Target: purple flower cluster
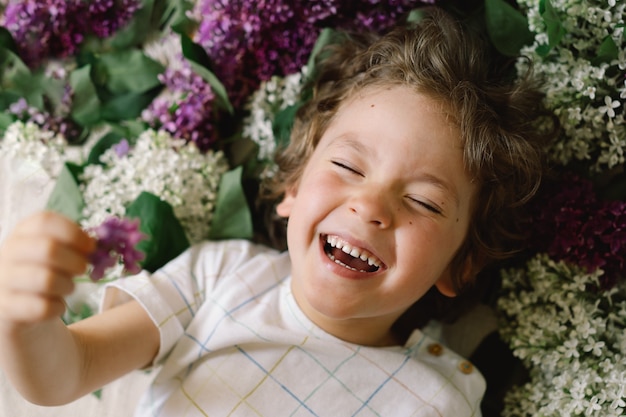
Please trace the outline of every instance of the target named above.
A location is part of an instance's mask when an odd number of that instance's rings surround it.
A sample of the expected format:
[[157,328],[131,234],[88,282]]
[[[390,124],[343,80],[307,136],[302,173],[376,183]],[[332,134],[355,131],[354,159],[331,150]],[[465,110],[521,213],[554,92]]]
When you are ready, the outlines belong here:
[[270,79],[273,74],[281,76],[298,72],[307,61],[314,44],[322,28],[326,27],[361,30],[365,29],[381,31],[397,22],[403,14],[418,6],[435,1],[397,0],[267,0],[259,1],[237,0],[201,0],[198,11],[202,17],[195,41],[203,46],[216,65],[215,72],[225,85],[235,107],[239,107],[248,95],[258,88],[260,83]]
[[153,128],[167,131],[174,137],[183,139],[189,142],[194,142],[201,151],[208,151],[218,138],[213,125],[214,115],[214,104],[215,96],[209,84],[196,74],[188,66],[181,69],[167,69],[159,76],[159,80],[165,85],[167,93],[156,98],[142,113],[142,119],[148,123]]
[[563,260],[580,266],[590,271],[601,268],[605,271],[601,283],[604,288],[610,288],[616,284],[619,279],[624,279],[626,270],[626,201],[606,201],[599,198],[596,193],[592,182],[574,175],[565,175],[560,182],[546,184],[533,205],[532,230],[531,246],[549,255],[556,260]]
[[[12,115],[18,120],[25,122],[30,122],[34,123],[44,130],[54,132],[62,135],[66,139],[68,143],[73,143],[81,140],[82,130],[69,116],[69,110],[65,111],[66,114],[53,115],[45,111],[42,111],[34,107],[29,106],[24,98],[20,98],[9,106],[8,113]],[[70,100],[69,93],[65,99]]]
[[26,64],[33,68],[49,57],[66,57],[74,55],[86,36],[92,34],[98,37],[103,38],[110,36],[118,29],[130,21],[133,15],[140,5],[139,0],[24,0],[9,2],[6,8],[3,24],[10,31],[18,46],[20,55]]
[[136,249],[136,245],[146,237],[139,230],[139,220],[120,219],[115,217],[111,217],[103,222],[101,225],[93,229],[97,242],[96,250],[91,254],[90,259],[92,266],[90,276],[93,281],[97,281],[103,278],[106,269],[116,265],[119,258],[123,262],[125,271],[132,273],[138,273],[141,269],[139,262],[144,259],[144,254],[140,251]]

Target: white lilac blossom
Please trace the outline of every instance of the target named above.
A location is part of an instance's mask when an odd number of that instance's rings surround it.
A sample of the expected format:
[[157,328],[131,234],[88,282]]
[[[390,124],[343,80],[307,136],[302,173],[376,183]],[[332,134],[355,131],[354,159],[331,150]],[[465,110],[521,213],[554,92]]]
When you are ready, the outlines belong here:
[[165,33],[156,33],[149,37],[144,46],[143,51],[146,56],[163,65],[163,66],[172,70],[180,70],[184,68],[184,59],[181,44],[180,35],[174,32],[170,29]]
[[86,228],[96,227],[111,216],[124,217],[126,207],[143,191],[152,193],[171,205],[176,216],[186,233],[191,244],[204,239],[208,236],[218,186],[221,176],[229,167],[222,153],[211,151],[202,154],[195,145],[172,137],[168,132],[148,130],[140,135],[135,145],[129,149],[127,153],[119,152],[119,148],[112,148],[104,152],[100,159],[102,165],[94,164],[86,166],[80,179],[82,193],[85,203],[81,225]]
[[497,303],[502,319],[500,330],[503,339],[509,343],[514,355],[521,359],[530,372],[530,381],[524,385],[513,389],[505,396],[504,417],[536,416],[553,417],[574,416],[623,416],[626,410],[626,287],[615,287],[610,290],[601,290],[599,286],[602,269],[591,272],[564,262],[555,262],[546,255],[540,254],[529,260],[525,267],[502,271],[503,294]]
[[262,83],[257,91],[251,96],[246,105],[249,115],[243,120],[242,136],[255,142],[259,148],[257,157],[260,161],[269,162],[273,159],[277,144],[277,140],[274,134],[273,126],[277,114],[288,107],[297,104],[307,73],[306,65],[301,71],[284,77],[274,76],[269,80]]
[[[559,21],[565,34],[547,54],[543,54],[549,42],[549,28],[540,12],[543,2],[535,0],[518,0],[518,4],[527,16],[530,30],[535,33],[534,43],[522,49],[521,54],[531,59],[535,73],[540,74],[545,82],[546,102],[560,120],[564,131],[551,149],[551,155],[554,161],[564,165],[574,162],[585,162],[593,171],[601,171],[612,168],[625,162],[626,141],[626,124],[624,119],[626,99],[625,73],[626,65],[626,40],[624,36],[624,26],[626,18],[626,3],[595,0],[553,0],[549,2],[553,10],[553,21]],[[604,45],[615,45],[617,57],[597,59]],[[520,71],[525,71],[528,61],[520,60],[518,64]]]
[[81,158],[80,153],[73,149],[67,146],[67,142],[65,138],[62,134],[49,130],[44,129],[33,122],[28,122],[16,121],[8,126],[0,143],[0,151],[2,155],[10,160],[15,159],[22,160],[38,164],[43,168],[47,175],[53,178],[57,178],[65,161],[79,162]]

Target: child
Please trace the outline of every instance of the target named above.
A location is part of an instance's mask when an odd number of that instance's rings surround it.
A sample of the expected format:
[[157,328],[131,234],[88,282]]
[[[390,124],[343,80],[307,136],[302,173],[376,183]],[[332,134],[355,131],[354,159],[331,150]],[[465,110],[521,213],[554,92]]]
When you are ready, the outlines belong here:
[[336,416],[359,415],[402,416],[477,416],[485,385],[481,375],[472,365],[416,330],[406,341],[392,331],[393,324],[433,286],[452,298],[471,282],[480,269],[509,249],[504,243],[510,231],[506,213],[532,195],[541,177],[540,137],[533,127],[540,96],[524,82],[509,86],[492,80],[479,42],[451,18],[435,10],[414,27],[400,27],[383,37],[349,38],[321,63],[312,99],[300,109],[290,145],[277,157],[280,171],[268,187],[268,195],[279,198],[276,213],[289,219],[287,231],[288,253],[243,241],[208,242],[193,247],[152,275],[146,272],[116,282],[106,291],[102,313],[67,327],[58,318],[64,310],[63,297],[73,291],[72,277],[83,272],[95,242],[70,221],[47,211],[20,222],[0,252],[0,365],[20,392],[32,402],[51,405],[72,401],[135,369],[159,367],[152,386],[141,401],[136,416],[283,416]]

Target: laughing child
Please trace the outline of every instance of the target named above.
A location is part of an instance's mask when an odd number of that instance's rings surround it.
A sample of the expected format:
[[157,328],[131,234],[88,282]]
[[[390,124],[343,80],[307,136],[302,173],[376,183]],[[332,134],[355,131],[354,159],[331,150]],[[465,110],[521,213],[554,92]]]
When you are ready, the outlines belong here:
[[433,9],[420,23],[399,27],[383,36],[348,36],[320,61],[312,98],[300,108],[289,145],[277,157],[279,171],[267,185],[265,195],[279,199],[275,212],[288,220],[286,253],[247,241],[206,242],[193,247],[152,275],[146,272],[115,282],[106,290],[101,313],[66,327],[59,317],[64,311],[64,298],[74,290],[73,277],[84,272],[95,242],[73,222],[50,212],[39,213],[19,223],[0,251],[0,366],[25,398],[38,404],[53,405],[72,401],[135,369],[154,368],[154,381],[140,403],[136,416],[478,416],[486,383],[470,363],[416,330],[406,339],[393,332],[393,324],[433,286],[451,298],[473,283],[476,273],[509,250],[510,212],[533,195],[541,178],[541,135],[535,129],[540,99],[530,80],[496,81],[477,38],[449,16]]

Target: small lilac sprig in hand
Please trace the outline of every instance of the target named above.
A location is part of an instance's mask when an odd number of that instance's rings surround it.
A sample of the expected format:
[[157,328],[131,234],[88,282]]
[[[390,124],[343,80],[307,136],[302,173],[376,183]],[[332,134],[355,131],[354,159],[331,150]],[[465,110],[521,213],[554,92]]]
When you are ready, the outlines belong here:
[[96,249],[90,256],[90,260],[92,267],[90,274],[91,281],[97,281],[103,278],[106,270],[116,265],[120,259],[124,266],[125,271],[132,274],[137,273],[142,269],[139,263],[145,257],[144,253],[136,249],[136,245],[147,237],[139,230],[140,219],[133,219],[110,217],[97,227],[90,230],[96,239],[97,243]]

